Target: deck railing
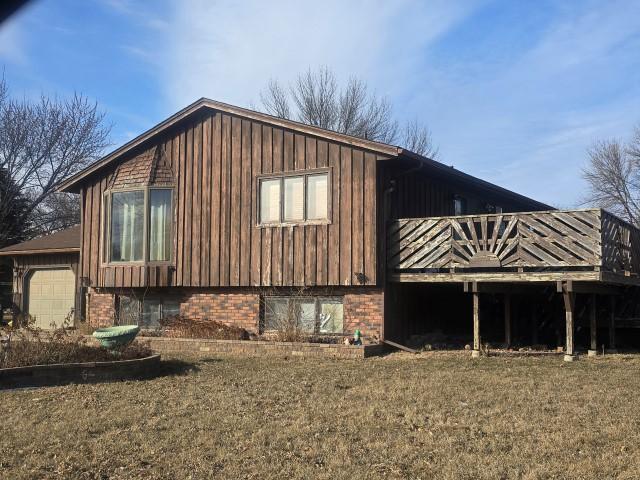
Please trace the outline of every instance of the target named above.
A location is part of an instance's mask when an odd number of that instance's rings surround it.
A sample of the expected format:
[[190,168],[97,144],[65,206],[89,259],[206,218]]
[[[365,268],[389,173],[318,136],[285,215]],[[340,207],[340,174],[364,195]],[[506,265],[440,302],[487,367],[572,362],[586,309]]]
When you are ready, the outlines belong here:
[[640,230],[615,216],[600,209],[533,212],[394,220],[388,225],[387,241],[388,249],[387,266],[394,271],[406,270],[419,271],[435,269],[505,269],[509,267],[535,268],[580,269],[589,268],[629,274],[640,274]]

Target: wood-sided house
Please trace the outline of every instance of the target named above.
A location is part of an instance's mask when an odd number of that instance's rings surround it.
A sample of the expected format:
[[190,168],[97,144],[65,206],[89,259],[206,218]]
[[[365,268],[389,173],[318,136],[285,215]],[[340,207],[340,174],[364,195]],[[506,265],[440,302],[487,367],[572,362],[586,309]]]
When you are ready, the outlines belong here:
[[[551,207],[395,146],[361,139],[202,98],[64,182],[59,191],[80,194],[82,207],[76,289],[79,293],[78,319],[98,327],[124,321],[127,312],[139,312],[142,324],[155,325],[161,317],[179,312],[189,317],[213,319],[235,324],[257,334],[273,327],[269,312],[285,308],[292,302],[300,302],[306,330],[319,334],[351,334],[358,328],[368,338],[402,341],[419,330],[420,309],[409,313],[406,305],[419,304],[427,290],[411,290],[411,285],[433,286],[437,283],[464,286],[477,297],[477,282],[533,281],[526,272],[545,262],[546,275],[536,279],[555,288],[558,281],[600,281],[601,267],[595,240],[585,235],[600,235],[600,214],[579,213],[560,218]],[[559,245],[525,248],[514,240],[526,236],[521,219],[513,213],[546,211],[553,221],[545,223],[531,212],[526,233],[541,232],[553,242],[569,231],[581,234],[578,277],[566,275],[574,249]],[[563,266],[552,276],[548,270],[554,259]],[[513,279],[499,276],[513,272]]]

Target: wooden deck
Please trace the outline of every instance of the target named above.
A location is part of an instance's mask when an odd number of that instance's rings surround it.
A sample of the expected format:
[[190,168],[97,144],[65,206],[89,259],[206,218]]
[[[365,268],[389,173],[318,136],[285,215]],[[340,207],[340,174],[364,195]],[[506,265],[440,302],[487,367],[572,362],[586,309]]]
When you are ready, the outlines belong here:
[[534,282],[579,281],[629,285],[640,285],[640,229],[601,209],[576,210],[529,212],[393,220],[387,227],[387,264],[391,281],[402,282]]

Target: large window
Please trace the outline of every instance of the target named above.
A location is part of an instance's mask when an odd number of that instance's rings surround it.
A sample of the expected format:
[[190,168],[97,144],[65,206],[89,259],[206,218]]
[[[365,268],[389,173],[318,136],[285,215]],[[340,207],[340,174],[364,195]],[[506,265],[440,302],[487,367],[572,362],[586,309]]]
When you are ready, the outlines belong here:
[[104,258],[105,262],[161,262],[171,260],[173,211],[172,204],[172,190],[165,188],[147,188],[135,190],[106,192],[104,197],[105,217]]
[[261,179],[259,184],[260,224],[320,222],[326,222],[329,218],[329,194],[328,190],[329,176],[327,172],[284,176],[275,178],[271,177]]
[[271,331],[282,330],[294,325],[302,331],[312,334],[336,334],[343,333],[343,303],[341,297],[308,297],[304,296],[296,297],[265,296],[264,301],[264,331]]

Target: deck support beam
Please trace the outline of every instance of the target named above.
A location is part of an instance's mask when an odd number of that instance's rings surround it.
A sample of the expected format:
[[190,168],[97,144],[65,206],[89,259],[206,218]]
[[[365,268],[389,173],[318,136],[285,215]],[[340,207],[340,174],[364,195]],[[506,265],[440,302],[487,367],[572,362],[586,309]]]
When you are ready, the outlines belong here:
[[511,348],[512,341],[511,324],[511,296],[508,292],[504,296],[504,317],[505,339],[505,346],[507,349]]
[[610,296],[610,307],[609,330],[609,353],[616,353],[616,341],[615,337],[616,333],[615,328],[615,318],[616,300],[616,296]]
[[479,294],[476,290],[473,293],[473,344],[472,357],[479,357],[481,353],[480,321],[479,314]]
[[573,361],[577,358],[575,354],[574,345],[574,321],[575,299],[575,294],[570,286],[570,282],[562,282],[562,293],[564,302],[565,310],[566,336],[566,342],[564,360],[567,361]]
[[590,346],[588,352],[588,356],[597,356],[598,351],[597,350],[597,298],[596,294],[592,294],[590,304]]

